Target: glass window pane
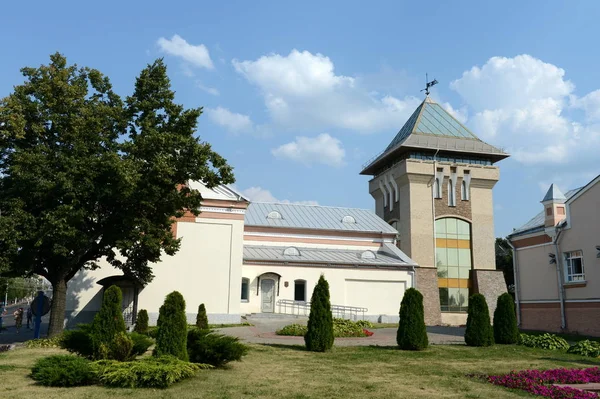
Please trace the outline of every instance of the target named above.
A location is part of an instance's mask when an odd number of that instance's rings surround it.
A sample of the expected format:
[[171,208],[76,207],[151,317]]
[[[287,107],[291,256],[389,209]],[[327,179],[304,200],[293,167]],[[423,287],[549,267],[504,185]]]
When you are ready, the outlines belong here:
[[459,270],[459,278],[464,279],[469,279],[470,277],[470,268],[460,267]]
[[249,281],[248,279],[244,279],[242,280],[241,291],[241,300],[245,300],[247,301],[249,297]]
[[446,220],[448,219],[438,219],[440,220],[436,220],[435,224],[436,232],[436,236],[440,236],[445,234],[446,232]]
[[447,310],[448,304],[448,299],[449,301],[448,294],[448,288],[439,288],[439,290],[440,302],[442,307],[442,311],[443,311]]
[[295,281],[295,291],[294,300],[297,301],[306,301],[305,294],[305,281]]
[[448,288],[448,310],[451,311],[458,311],[460,310],[459,299],[459,289],[457,288]]
[[436,248],[436,259],[437,267],[443,266],[447,266],[448,265],[447,256],[447,249],[445,248]]
[[463,311],[467,311],[468,309],[468,305],[469,289],[467,288],[460,288],[459,291],[459,300],[460,310]]
[[448,267],[448,278],[459,278],[459,268],[457,267]]
[[447,266],[439,266],[437,269],[437,276],[440,278],[447,278],[448,276],[448,270]]
[[462,267],[472,268],[471,267],[471,253],[470,249],[465,249],[461,248],[459,249],[458,250],[458,265]]
[[447,234],[450,234],[455,235],[458,233],[457,228],[457,221],[459,221],[455,218],[446,218]]
[[458,266],[459,264],[458,253],[458,249],[454,248],[448,248],[447,251],[448,256],[448,260],[447,261],[449,266]]

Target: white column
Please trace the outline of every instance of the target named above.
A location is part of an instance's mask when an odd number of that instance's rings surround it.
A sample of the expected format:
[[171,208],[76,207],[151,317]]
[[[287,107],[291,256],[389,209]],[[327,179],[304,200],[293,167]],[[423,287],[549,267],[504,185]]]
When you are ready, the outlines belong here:
[[390,198],[390,202],[389,200],[390,206],[390,211],[394,210],[393,209],[394,201],[394,193],[391,185],[389,181],[389,175],[385,174],[387,175],[384,175],[384,179],[385,185],[389,192]]
[[379,187],[383,194],[384,202],[384,207],[388,205],[387,200],[388,202],[388,197],[387,192],[385,189],[384,185],[382,183],[381,178],[378,183],[379,185]]

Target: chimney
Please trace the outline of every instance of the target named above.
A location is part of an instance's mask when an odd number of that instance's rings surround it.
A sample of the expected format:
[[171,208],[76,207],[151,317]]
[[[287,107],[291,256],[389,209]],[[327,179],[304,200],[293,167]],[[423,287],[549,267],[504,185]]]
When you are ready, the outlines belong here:
[[566,218],[566,214],[565,203],[566,199],[564,195],[556,185],[552,184],[541,202],[544,206],[545,224],[545,228],[553,227]]

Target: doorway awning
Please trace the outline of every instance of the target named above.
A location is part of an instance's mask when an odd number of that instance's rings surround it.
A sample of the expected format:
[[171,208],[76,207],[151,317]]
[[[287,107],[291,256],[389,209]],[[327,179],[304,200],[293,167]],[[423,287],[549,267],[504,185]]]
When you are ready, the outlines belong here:
[[142,288],[143,286],[138,280],[130,276],[124,275],[114,275],[112,276],[106,277],[96,282],[97,284],[107,288],[114,285],[121,287],[129,287]]

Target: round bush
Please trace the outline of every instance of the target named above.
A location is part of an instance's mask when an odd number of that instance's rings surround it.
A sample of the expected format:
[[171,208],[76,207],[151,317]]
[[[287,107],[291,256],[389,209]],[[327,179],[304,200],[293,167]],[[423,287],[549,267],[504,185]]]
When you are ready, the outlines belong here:
[[333,324],[333,320],[330,301],[329,286],[323,275],[321,275],[312,295],[311,302],[311,306],[306,335],[304,336],[306,348],[311,351],[323,352],[332,348],[334,340]]
[[561,337],[549,333],[545,333],[541,335],[520,334],[519,341],[518,343],[525,346],[535,348],[555,350],[564,350],[569,349],[569,345],[567,341]]
[[77,330],[72,330],[64,331],[62,339],[60,343],[61,348],[65,349],[71,352],[87,358],[94,359],[96,355],[96,353],[91,335],[91,325],[87,324],[80,324]]
[[167,295],[164,303],[159,310],[159,316],[157,322],[158,332],[157,330],[156,346],[154,350],[154,356],[172,355],[184,361],[188,360],[187,348],[186,344],[187,338],[187,318],[185,312],[185,300],[179,292],[175,291]]
[[240,342],[238,338],[218,334],[209,330],[192,329],[188,332],[187,345],[189,360],[194,363],[209,364],[216,367],[221,367],[231,361],[240,361],[242,357],[248,353],[248,347]]
[[475,346],[480,347],[493,345],[494,341],[493,329],[490,323],[489,310],[484,296],[480,294],[474,294],[469,298],[468,315],[465,336],[465,341],[468,346]]
[[96,354],[96,358],[106,358],[110,347],[114,340],[116,335],[122,332],[125,333],[126,328],[122,312],[122,294],[120,288],[113,285],[104,291],[103,302],[100,310],[95,316],[91,326],[91,337]]
[[508,293],[504,293],[498,297],[496,309],[494,313],[494,321],[493,326],[495,343],[500,344],[516,344],[519,338],[519,334],[513,300],[512,296]]
[[205,306],[203,303],[199,305],[196,321],[196,327],[199,329],[209,329],[209,327],[207,315]]
[[419,291],[414,288],[409,288],[405,293],[402,300],[399,314],[400,318],[399,325],[397,332],[397,343],[400,348],[406,350],[425,350],[428,346],[428,338],[424,318],[423,296]]
[[96,383],[96,374],[92,364],[89,360],[80,357],[69,355],[55,355],[38,360],[32,369],[31,377],[42,385],[56,387],[70,387],[88,385]]
[[149,319],[147,311],[145,309],[141,309],[138,313],[137,315],[136,322],[134,329],[135,332],[141,334],[148,334],[148,327]]

